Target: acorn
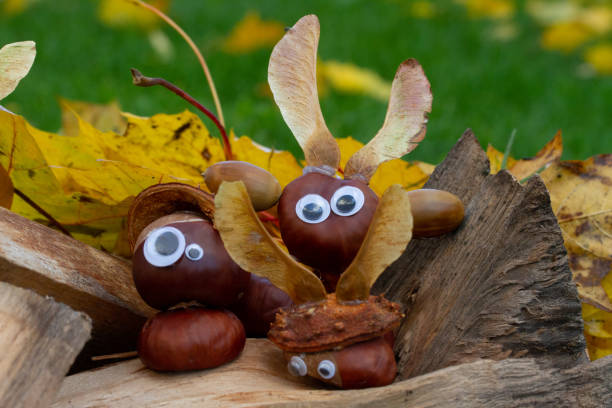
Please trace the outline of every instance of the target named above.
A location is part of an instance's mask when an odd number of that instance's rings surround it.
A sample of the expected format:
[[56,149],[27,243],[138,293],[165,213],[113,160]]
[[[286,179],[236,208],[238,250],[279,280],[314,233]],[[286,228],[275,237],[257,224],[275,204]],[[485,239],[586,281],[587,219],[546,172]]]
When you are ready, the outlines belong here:
[[462,201],[455,195],[447,191],[431,189],[420,189],[407,192],[410,199],[411,209],[414,221],[413,230],[414,237],[430,237],[442,235],[455,230],[463,221],[465,210]]
[[182,371],[203,369],[216,367],[231,361],[239,355],[245,344],[245,333],[243,325],[234,314],[226,310],[218,310],[195,307],[189,307],[160,312],[146,322],[141,331],[138,341],[138,354],[144,365],[154,370],[161,371]]
[[368,229],[378,203],[378,197],[366,184],[356,180],[343,180],[327,175],[315,172],[303,175],[286,186],[279,201],[278,212],[281,236],[290,253],[306,265],[338,275],[350,264],[359,249]]

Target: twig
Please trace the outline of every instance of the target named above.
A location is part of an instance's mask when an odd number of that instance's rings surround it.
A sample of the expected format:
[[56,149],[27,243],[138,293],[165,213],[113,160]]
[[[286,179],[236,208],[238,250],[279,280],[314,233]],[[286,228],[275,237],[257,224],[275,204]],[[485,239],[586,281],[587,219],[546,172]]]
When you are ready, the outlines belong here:
[[155,7],[140,0],[128,0],[137,6],[142,7],[152,12],[162,19],[180,34],[194,52],[202,67],[212,95],[219,119],[222,125],[225,126],[224,118],[219,98],[211,75],[207,65],[203,56],[191,38],[182,29],[179,25],[175,23],[172,19]]
[[14,188],[14,193],[18,196],[25,202],[46,218],[49,220],[50,224],[54,226],[66,235],[72,237],[69,231],[52,216],[48,213],[32,200],[17,188]]
[[228,136],[223,125],[213,113],[180,88],[168,81],[162,78],[145,77],[138,69],[131,68],[133,83],[138,86],[145,87],[160,85],[168,89],[194,106],[212,120],[221,133],[224,151],[226,160],[232,160],[233,156]]

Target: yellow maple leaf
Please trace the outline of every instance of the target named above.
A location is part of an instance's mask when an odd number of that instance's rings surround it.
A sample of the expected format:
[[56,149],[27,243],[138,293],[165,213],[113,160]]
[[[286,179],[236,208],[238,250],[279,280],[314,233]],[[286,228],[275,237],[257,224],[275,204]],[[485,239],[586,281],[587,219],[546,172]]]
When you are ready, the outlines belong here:
[[411,3],[410,8],[410,15],[417,18],[425,19],[429,19],[435,16],[437,11],[436,7],[431,1],[423,0],[418,0]]
[[[104,23],[112,27],[133,28],[138,28],[148,30],[155,28],[160,24],[160,20],[156,15],[145,9],[136,5],[128,0],[100,0],[98,11],[99,19]],[[168,0],[152,0],[147,3],[164,12],[168,10],[170,1]]]
[[114,101],[107,104],[99,104],[76,101],[59,98],[61,110],[62,128],[64,134],[70,136],[77,136],[79,133],[79,118],[88,123],[98,130],[104,132],[112,132],[120,134],[124,133],[127,127],[127,122],[122,114],[118,103]]
[[272,47],[284,34],[284,25],[276,21],[263,21],[257,12],[248,12],[237,24],[223,42],[222,48],[226,53],[236,54],[247,53],[261,48]]
[[588,26],[581,22],[577,21],[571,21],[567,22],[560,22],[552,25],[543,32],[541,39],[541,44],[544,49],[555,50],[567,53],[571,52],[583,44],[594,36],[594,32]]
[[381,78],[378,74],[373,71],[359,67],[353,64],[334,61],[319,61],[317,68],[317,77],[335,89],[341,92],[367,95],[383,101],[388,101],[390,95],[391,83]]
[[612,43],[602,43],[588,48],[585,53],[584,59],[599,73],[605,75],[612,75]]
[[457,0],[457,2],[463,4],[466,8],[470,16],[474,18],[485,18],[504,19],[513,16],[515,12],[515,6],[514,1],[510,0]]
[[[504,153],[498,150],[490,144],[488,144],[486,152],[488,158],[490,163],[490,171],[492,175],[498,172],[503,168]],[[510,167],[517,161],[513,157],[506,157],[506,168]]]

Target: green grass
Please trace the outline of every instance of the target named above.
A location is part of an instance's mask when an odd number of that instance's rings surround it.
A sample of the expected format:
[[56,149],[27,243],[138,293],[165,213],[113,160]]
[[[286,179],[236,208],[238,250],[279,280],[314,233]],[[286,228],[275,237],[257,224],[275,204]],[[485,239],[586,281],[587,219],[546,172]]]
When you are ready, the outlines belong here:
[[[560,128],[563,132],[566,159],[584,159],[595,154],[612,152],[612,77],[579,79],[575,74],[581,62],[578,57],[542,51],[538,43],[539,29],[524,17],[519,17],[520,36],[509,42],[494,41],[489,34],[495,22],[469,20],[460,7],[443,2],[445,11],[433,19],[419,20],[409,16],[409,1],[319,0],[307,2],[224,0],[211,0],[204,2],[174,1],[169,13],[194,39],[203,51],[215,79],[228,125],[239,134],[246,134],[265,145],[299,151],[297,146],[271,99],[258,95],[258,84],[265,82],[270,48],[243,55],[228,55],[220,50],[221,40],[249,10],[257,10],[264,19],[274,19],[291,26],[303,14],[314,13],[320,17],[322,32],[319,53],[322,59],[350,62],[373,70],[390,80],[401,61],[412,56],[421,62],[431,82],[434,95],[434,108],[430,118],[427,137],[408,158],[435,163],[441,160],[466,128],[471,127],[484,146],[490,142],[503,151],[514,128],[517,132],[512,154],[518,157],[534,155]],[[146,75],[164,77],[182,87],[210,108],[214,107],[200,67],[190,50],[170,28],[162,27],[175,46],[175,59],[170,62],[163,62],[150,47],[145,34],[137,30],[119,30],[106,27],[96,17],[97,2],[91,1],[58,0],[38,2],[24,13],[14,17],[0,16],[0,44],[29,39],[37,42],[38,55],[31,73],[2,104],[24,115],[33,125],[54,132],[60,127],[60,113],[56,97],[102,103],[117,99],[123,110],[140,115],[178,112],[186,107],[185,103],[161,88],[138,88],[131,85],[129,67],[137,67]],[[386,104],[366,96],[347,95],[331,91],[320,103],[329,128],[336,137],[352,136],[365,142],[373,136],[384,120]]]

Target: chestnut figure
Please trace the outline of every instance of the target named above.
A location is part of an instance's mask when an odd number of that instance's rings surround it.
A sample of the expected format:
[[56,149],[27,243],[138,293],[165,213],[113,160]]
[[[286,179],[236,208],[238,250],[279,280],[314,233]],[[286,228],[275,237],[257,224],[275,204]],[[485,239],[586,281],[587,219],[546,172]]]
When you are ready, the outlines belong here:
[[232,261],[227,253],[217,232],[208,220],[195,214],[191,215],[177,214],[183,218],[178,222],[172,222],[178,215],[170,215],[163,217],[156,222],[158,226],[149,231],[143,230],[146,235],[140,238],[133,257],[133,276],[136,287],[143,300],[153,307],[162,310],[181,302],[196,301],[208,306],[226,307],[236,302],[245,289],[249,281],[249,274]]
[[384,337],[379,337],[374,339],[354,344],[338,350],[309,353],[285,353],[288,371],[295,376],[301,376],[308,375],[312,377],[345,389],[356,389],[383,386],[392,383],[396,375],[397,367],[392,347]]
[[349,265],[359,249],[368,229],[378,203],[378,197],[366,184],[356,180],[343,180],[319,173],[308,173],[287,184],[281,196],[278,207],[278,215],[282,238],[290,253],[303,263],[323,271],[332,271],[338,274]]
[[140,358],[147,367],[159,371],[179,371],[203,369],[219,366],[235,359],[243,349],[245,342],[245,332],[242,324],[234,314],[226,310],[217,310],[191,307],[189,308],[175,309],[159,313],[147,321],[141,331],[138,342],[138,353]]
[[291,298],[284,292],[272,284],[268,279],[252,274],[251,274],[249,283],[246,288],[242,297],[234,304],[229,309],[236,314],[243,324],[246,332],[249,337],[265,337],[268,333],[271,323],[274,321],[276,314],[280,309],[289,307],[293,304]]

